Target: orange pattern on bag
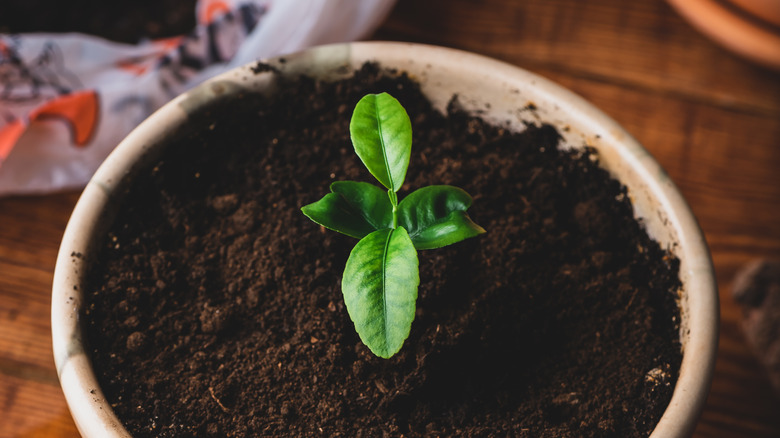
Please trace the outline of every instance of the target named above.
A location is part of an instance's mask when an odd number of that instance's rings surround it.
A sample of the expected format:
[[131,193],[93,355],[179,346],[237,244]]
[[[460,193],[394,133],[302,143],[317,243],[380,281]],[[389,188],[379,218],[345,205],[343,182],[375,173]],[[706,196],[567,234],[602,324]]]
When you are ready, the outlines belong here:
[[199,23],[208,24],[212,23],[213,21],[221,15],[230,11],[228,4],[221,0],[207,0],[201,10],[200,16],[198,18]]
[[164,56],[167,52],[176,47],[180,44],[184,38],[183,36],[172,37],[155,40],[150,44],[154,44],[155,52],[147,56],[123,59],[117,62],[116,66],[121,69],[137,76],[144,74],[152,68],[160,58]]
[[84,90],[69,94],[63,95],[44,103],[30,112],[27,119],[16,119],[0,129],[0,160],[7,158],[11,151],[30,123],[38,120],[50,118],[62,119],[66,122],[71,132],[73,142],[76,146],[83,147],[90,141],[96,129],[99,115],[99,99],[97,93],[93,90]]
[[26,128],[26,124],[21,120],[16,119],[2,128],[0,128],[0,162],[2,162],[10,153],[17,140],[23,133]]

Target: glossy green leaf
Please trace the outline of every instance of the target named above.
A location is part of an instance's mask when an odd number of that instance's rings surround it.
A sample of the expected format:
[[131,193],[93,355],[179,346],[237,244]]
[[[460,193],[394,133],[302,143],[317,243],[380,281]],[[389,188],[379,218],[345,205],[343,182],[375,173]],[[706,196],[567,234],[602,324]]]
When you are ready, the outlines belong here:
[[402,228],[377,230],[359,241],[350,254],[344,272],[342,282],[342,290],[348,312],[362,341],[375,355],[385,358],[389,358],[399,351],[409,334],[411,325],[414,318],[419,280],[418,260],[416,251],[406,231]]
[[342,195],[350,204],[360,211],[366,220],[373,226],[374,230],[392,227],[392,206],[384,190],[372,184],[363,182],[345,181],[339,181],[331,184],[330,188],[332,192]]
[[350,134],[355,151],[371,174],[387,188],[395,192],[399,190],[405,178],[410,158],[412,139],[412,131],[410,119],[402,105],[394,98],[386,93],[365,95],[357,104],[350,123]]
[[398,207],[398,224],[407,229],[411,239],[416,249],[431,249],[446,246],[483,233],[486,231],[471,220],[466,211],[471,205],[472,199],[468,193],[456,187],[443,185],[423,187],[415,191],[402,200]]
[[332,193],[326,195],[318,201],[303,207],[302,212],[313,221],[329,229],[360,239],[374,231],[392,226],[392,206],[384,190],[374,185],[362,182],[344,181],[332,183],[331,188]]

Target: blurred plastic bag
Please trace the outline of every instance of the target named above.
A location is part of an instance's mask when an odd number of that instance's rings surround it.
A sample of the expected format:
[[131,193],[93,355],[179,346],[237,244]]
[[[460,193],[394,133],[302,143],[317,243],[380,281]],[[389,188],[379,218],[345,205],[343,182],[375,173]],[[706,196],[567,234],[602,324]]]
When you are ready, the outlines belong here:
[[393,5],[393,0],[199,0],[197,7],[198,26],[190,35],[145,43],[136,46],[111,42],[95,37],[79,34],[40,34],[0,35],[0,195],[47,192],[83,187],[106,156],[137,124],[170,99],[214,75],[257,59],[289,53],[315,45],[353,40],[366,36],[377,27]]

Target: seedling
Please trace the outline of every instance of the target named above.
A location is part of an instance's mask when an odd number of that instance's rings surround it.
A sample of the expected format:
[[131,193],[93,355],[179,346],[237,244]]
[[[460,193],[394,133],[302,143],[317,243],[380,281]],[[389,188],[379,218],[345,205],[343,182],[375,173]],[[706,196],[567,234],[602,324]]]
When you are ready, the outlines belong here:
[[410,159],[412,136],[411,122],[403,106],[387,93],[365,95],[357,104],[350,123],[350,134],[355,151],[368,170],[387,190],[365,182],[340,181],[330,184],[331,192],[318,201],[303,207],[302,212],[313,221],[329,229],[360,239],[349,255],[342,279],[342,291],[348,312],[362,341],[377,356],[389,358],[399,351],[409,335],[415,313],[419,275],[417,250],[440,248],[483,233],[484,229],[472,221],[466,212],[472,202],[471,196],[460,188],[444,185],[429,186],[414,191],[399,203],[397,194],[404,181]]

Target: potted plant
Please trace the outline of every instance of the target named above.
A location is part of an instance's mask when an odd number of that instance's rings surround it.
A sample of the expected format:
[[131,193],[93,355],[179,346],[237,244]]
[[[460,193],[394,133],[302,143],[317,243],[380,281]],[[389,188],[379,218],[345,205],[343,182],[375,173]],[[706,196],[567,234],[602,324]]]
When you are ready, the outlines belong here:
[[[168,165],[173,158],[162,149],[175,138],[187,138],[187,120],[193,121],[205,131],[220,129],[209,125],[209,111],[220,112],[240,106],[212,106],[218,102],[244,98],[252,91],[275,96],[267,99],[285,99],[286,78],[302,74],[331,81],[348,76],[367,61],[377,61],[383,67],[405,72],[416,80],[435,108],[462,106],[467,112],[476,113],[491,125],[465,115],[459,121],[464,138],[490,132],[495,140],[517,130],[535,135],[536,153],[550,153],[559,139],[571,149],[569,155],[582,163],[597,159],[601,167],[584,165],[582,172],[598,173],[604,168],[627,188],[614,192],[622,205],[628,205],[628,197],[647,232],[658,244],[638,247],[638,253],[669,250],[668,256],[679,258],[680,306],[680,341],[684,352],[674,392],[668,407],[656,425],[649,425],[655,436],[684,436],[691,431],[704,400],[712,371],[717,335],[717,302],[710,259],[700,231],[680,195],[653,159],[624,131],[607,117],[578,97],[543,79],[520,69],[474,55],[440,48],[396,43],[357,43],[316,48],[299,54],[240,69],[219,77],[176,99],[145,122],[123,142],[101,168],[86,189],[66,230],[55,274],[52,316],[55,358],[63,387],[78,426],[85,436],[127,436],[127,432],[114,414],[112,407],[118,400],[107,402],[93,371],[101,362],[92,363],[93,346],[85,348],[83,328],[78,321],[93,318],[90,313],[98,304],[83,295],[93,292],[88,277],[95,254],[104,246],[110,216],[139,170],[153,166],[151,180],[168,171],[186,173],[193,192],[209,191],[213,185],[198,182],[234,178],[224,173],[217,179],[202,168]],[[450,297],[425,289],[432,301],[460,300],[444,314],[427,302],[415,313],[415,319],[431,337],[445,339],[444,344],[436,354],[402,349],[398,360],[406,363],[432,361],[438,369],[460,369],[429,387],[429,392],[445,392],[448,398],[473,398],[474,392],[461,392],[448,386],[475,370],[486,370],[503,375],[512,368],[506,361],[518,357],[512,348],[525,344],[517,340],[527,330],[529,339],[565,322],[572,314],[557,315],[552,322],[542,319],[540,326],[513,327],[510,353],[481,334],[474,337],[450,330],[443,320],[438,325],[433,318],[438,317],[452,321],[464,318],[456,309],[472,316],[474,304],[468,295]],[[456,433],[455,429],[443,430],[436,420],[426,424],[420,422],[425,413],[412,412],[407,406],[422,406],[410,401],[402,389],[413,387],[414,382],[400,382],[401,376],[388,380],[370,379],[393,367],[392,363],[371,356],[354,333],[335,335],[326,331],[314,331],[306,338],[297,335],[265,352],[264,356],[279,359],[268,363],[250,361],[250,373],[283,373],[301,358],[294,354],[304,350],[319,350],[322,367],[333,356],[350,356],[354,366],[348,370],[330,369],[335,375],[344,372],[381,394],[390,394],[385,400],[404,416],[400,422],[414,418],[419,424],[408,430],[390,429],[391,434],[421,434]],[[208,201],[208,210],[225,217],[215,219],[229,233],[229,243],[208,246],[182,237],[183,249],[198,254],[207,270],[211,259],[240,251],[263,260],[263,250],[289,254],[268,273],[260,262],[236,263],[236,269],[251,270],[265,288],[291,290],[302,287],[284,274],[291,262],[302,257],[289,240],[283,245],[272,246],[262,239],[248,240],[263,220],[253,214],[276,214],[281,207],[302,217],[297,208],[317,200],[312,198],[292,201],[273,196],[268,205],[247,215],[243,208],[258,202],[242,194],[219,193]],[[192,322],[197,336],[232,331],[235,318],[209,292],[210,282],[191,283],[179,272],[140,286],[155,291],[164,291],[183,283],[194,289],[191,293],[211,297],[201,304]],[[237,412],[242,384],[231,377],[210,380],[197,353],[180,363],[181,369],[195,370],[194,383],[200,394],[181,398],[202,398],[228,417]],[[346,241],[322,237],[323,241],[316,250],[320,256],[299,267],[296,277],[309,276],[325,283],[324,288],[338,291],[338,280],[331,271],[340,264],[330,258],[347,257]],[[261,412],[254,412],[249,425],[255,432],[264,430],[263,418],[306,418],[301,406],[282,400],[274,400]],[[458,149],[451,144],[437,152],[429,147],[420,158],[422,169],[437,170],[446,179],[461,166],[447,157]],[[274,163],[288,163],[287,173],[302,177],[289,183],[297,187],[306,185],[306,172],[294,166],[311,158],[302,146],[278,149]],[[493,297],[484,298],[480,305],[508,315],[523,307],[517,302],[508,304],[505,283],[508,277],[490,278]],[[439,267],[453,276],[448,285],[470,284],[478,274],[435,258],[427,261],[423,271],[436,278]],[[582,404],[576,390],[564,390],[549,399],[545,409],[563,419]],[[464,343],[485,353],[490,360],[478,362],[488,368],[448,366],[448,361],[460,360],[454,353]],[[116,341],[132,355],[146,354],[150,336],[139,329]],[[487,260],[479,246],[481,236],[455,246],[450,254],[462,261]],[[276,328],[268,326],[274,315],[267,320],[260,319],[248,337],[255,343],[266,342],[266,336],[287,335],[290,327]],[[601,217],[609,224],[609,217],[586,215],[590,207],[584,203],[569,209],[574,217],[591,219],[578,224],[580,234],[586,238]],[[244,284],[231,287],[241,305],[254,309],[265,292],[259,292],[250,285]],[[348,150],[330,151],[347,163],[337,170],[346,179],[364,178]],[[481,394],[501,389],[503,383],[520,389],[518,382],[476,377],[471,388]],[[312,294],[312,309],[346,316],[346,310],[339,300],[331,300]],[[670,383],[666,368],[651,368],[641,374],[651,390]],[[122,325],[135,327],[147,324],[122,313],[131,303],[133,291],[121,289],[128,297],[126,303],[116,303]],[[161,270],[169,266],[154,254],[147,258],[136,258],[137,269]],[[348,417],[352,405],[327,406],[314,404],[312,409],[323,410],[331,418]],[[581,268],[570,259],[556,266],[538,265],[534,269],[555,269],[556,275],[567,276]],[[183,230],[201,227],[174,214],[163,218],[171,229]],[[148,306],[178,310],[181,301],[171,298]],[[474,215],[478,215],[480,199],[487,205],[486,194],[467,190],[475,196]],[[532,381],[537,371],[541,377],[545,370],[529,367],[523,382]],[[217,426],[203,426],[202,434],[228,434]],[[221,355],[240,354],[224,346],[209,344]],[[352,394],[337,392],[336,397],[361,401],[362,392]],[[351,113],[345,108],[331,110],[347,123]],[[334,179],[335,171],[325,168],[310,173]],[[533,289],[526,289],[524,294],[513,294],[516,299],[533,300]],[[496,226],[494,241],[511,241],[500,229]],[[467,324],[480,325],[492,317],[474,316]],[[409,82],[394,84],[400,94],[413,87]],[[607,254],[593,256],[596,264],[609,264]],[[322,387],[313,378],[297,391],[305,393],[303,388]],[[174,318],[167,320],[170,326],[155,326],[159,333],[177,325]],[[541,176],[529,175],[516,184],[532,185],[532,180]],[[295,321],[302,323],[316,316],[300,313]],[[419,124],[424,116],[410,111],[414,123]],[[530,123],[528,119],[557,124],[557,130],[549,125]],[[528,433],[510,424],[505,432]],[[314,223],[305,236],[320,235]],[[596,421],[594,427],[608,430],[613,426]],[[483,410],[480,418],[495,419],[489,410]],[[193,433],[186,424],[178,423],[182,433]],[[511,222],[514,218],[495,218],[495,224]],[[153,418],[145,423],[152,433],[156,424]],[[508,200],[496,199],[492,205],[508,205]],[[497,164],[498,154],[482,159]],[[323,186],[303,191],[322,194]],[[475,222],[485,226],[491,236],[491,227],[481,223],[481,217],[475,216]],[[351,346],[345,350],[329,346],[336,343]],[[134,243],[117,235],[117,244]],[[507,254],[508,250],[490,262],[497,264]],[[491,332],[499,336],[506,326],[500,326]],[[525,262],[532,266],[534,261],[527,251]],[[151,386],[165,387],[165,382],[159,379]],[[629,295],[624,305],[629,308],[634,304]],[[322,101],[315,99],[308,104],[316,108]],[[176,434],[168,421],[166,433]],[[573,349],[560,335],[556,340]],[[263,169],[269,170],[276,165],[268,162]],[[514,269],[502,265],[505,275]],[[554,226],[555,218],[541,224]],[[318,425],[310,425],[312,433],[317,433]],[[110,380],[128,380],[122,375]],[[279,121],[292,114],[283,112]],[[342,388],[331,388],[331,396]],[[481,277],[477,281],[485,284],[488,279]],[[492,345],[490,350],[480,349],[484,345]],[[537,201],[516,199],[520,203]],[[265,186],[276,184],[272,178]],[[139,405],[137,409],[143,411],[148,407]],[[496,170],[499,180],[505,176]],[[486,181],[487,188],[496,181]],[[557,235],[566,240],[565,232]],[[504,399],[494,404],[505,405]]]

